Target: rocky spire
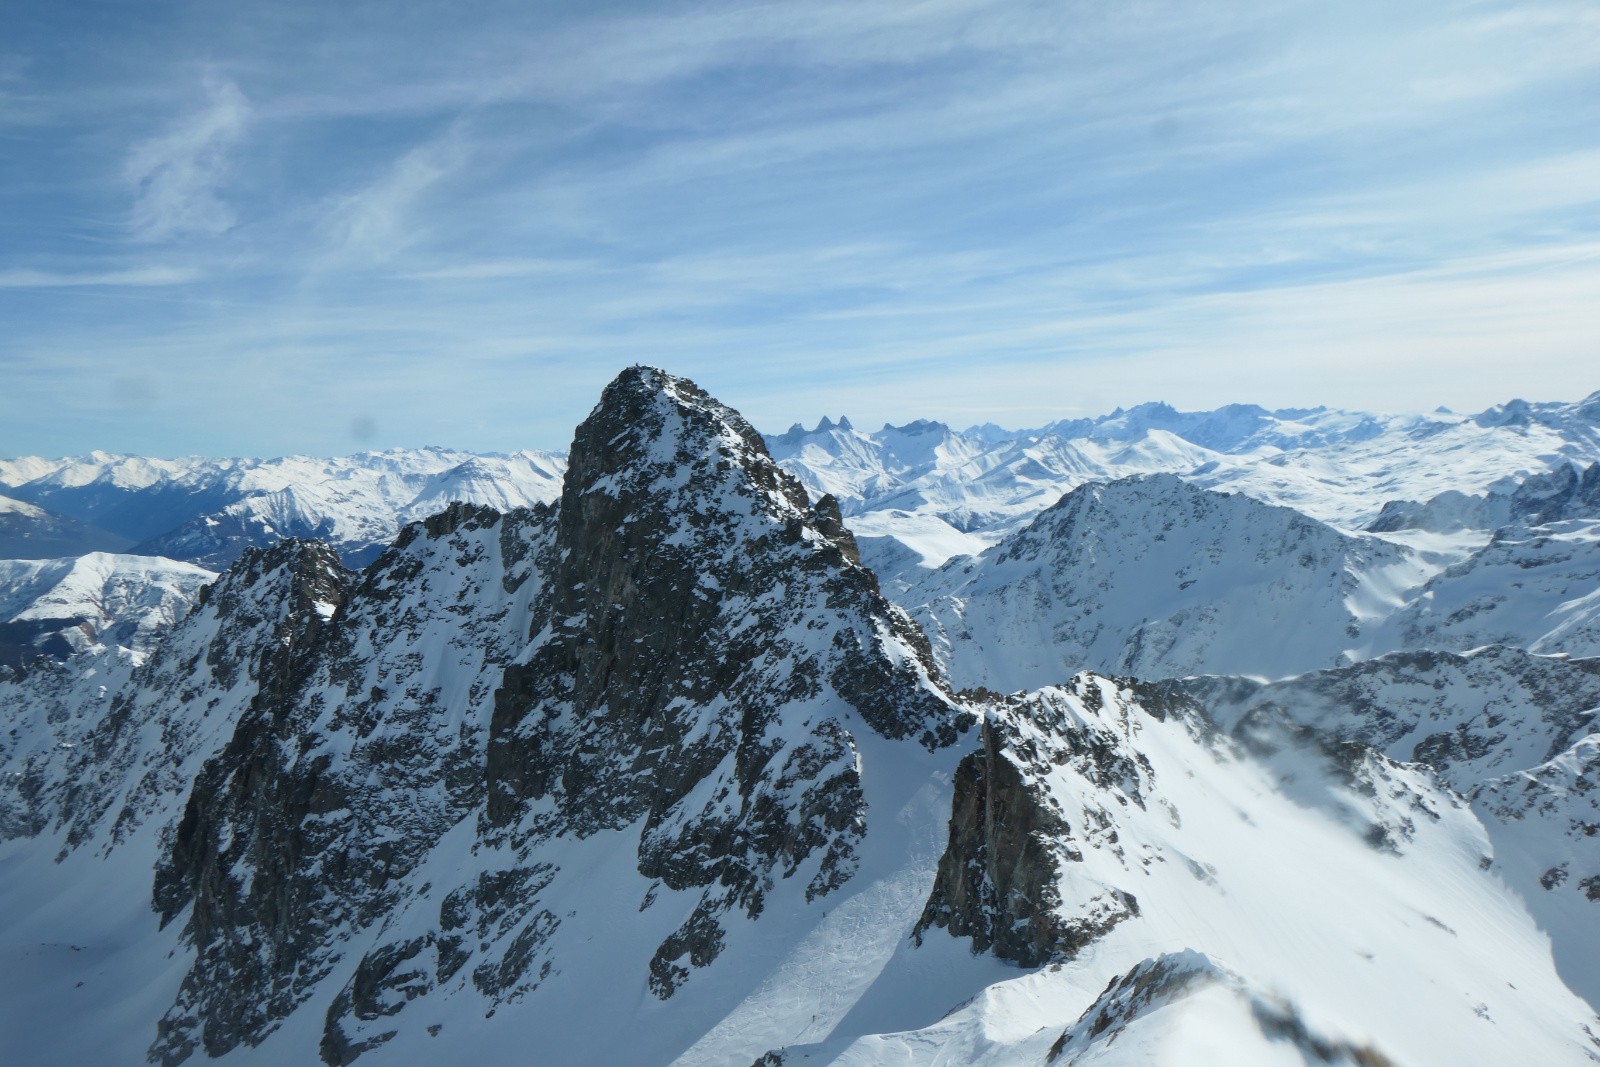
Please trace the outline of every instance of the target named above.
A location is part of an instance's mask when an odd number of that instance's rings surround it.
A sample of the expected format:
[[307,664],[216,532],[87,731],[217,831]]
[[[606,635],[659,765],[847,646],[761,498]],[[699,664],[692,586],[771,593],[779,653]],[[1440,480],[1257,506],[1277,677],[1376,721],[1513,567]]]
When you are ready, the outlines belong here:
[[[575,729],[603,732],[593,747],[603,753],[674,752],[715,765],[724,754],[715,744],[690,756],[679,742],[690,724],[682,715],[745,683],[757,658],[770,658],[774,639],[801,656],[803,669],[784,686],[791,698],[829,684],[878,732],[897,738],[941,729],[949,709],[920,633],[877,592],[874,576],[855,565],[855,544],[831,499],[812,505],[798,482],[771,459],[759,435],[740,417],[686,380],[638,366],[619,375],[575,435],[557,530],[558,570],[551,578],[547,610],[551,634],[526,664],[509,670],[491,741],[489,820],[499,826],[512,820],[519,800],[556,790],[569,797],[595,774],[584,771],[590,746],[572,747],[559,768],[529,757],[538,730],[527,714],[535,704],[571,703]],[[654,767],[603,822],[628,822],[645,811],[670,805],[696,769]],[[825,648],[795,642],[795,631],[811,611],[826,617],[834,632]],[[909,682],[903,695],[889,696],[881,677]],[[882,638],[908,651],[903,658],[887,650]]]
[[[754,918],[776,880],[804,874],[807,899],[824,895],[851,877],[866,818],[854,734],[863,729],[936,747],[953,739],[959,712],[937,675],[921,632],[879,594],[831,500],[812,506],[801,486],[771,459],[759,435],[740,417],[684,379],[636,366],[616,378],[575,436],[556,536],[555,557],[538,645],[524,663],[508,668],[490,732],[486,828],[491,837],[528,848],[553,834],[582,836],[644,822],[638,871],[676,890],[704,887],[700,907],[658,951],[652,965],[652,990],[663,997],[720,950],[720,915],[734,908]],[[553,803],[556,818],[538,818]]]

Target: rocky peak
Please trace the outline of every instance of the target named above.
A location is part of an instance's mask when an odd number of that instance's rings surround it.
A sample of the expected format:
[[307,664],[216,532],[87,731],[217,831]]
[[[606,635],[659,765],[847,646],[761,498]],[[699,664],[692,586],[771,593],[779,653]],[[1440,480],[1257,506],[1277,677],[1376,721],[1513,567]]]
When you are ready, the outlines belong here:
[[944,435],[950,432],[949,427],[945,424],[936,420],[918,419],[907,423],[897,426],[885,422],[884,432],[890,432],[906,436],[922,436],[930,434],[937,434]]
[[808,899],[828,893],[850,877],[865,818],[853,731],[865,728],[890,738],[918,738],[934,748],[953,739],[959,714],[915,625],[880,596],[873,575],[861,568],[834,503],[811,504],[799,483],[777,466],[750,425],[690,382],[648,368],[632,368],[619,376],[575,435],[553,552],[556,563],[530,655],[507,670],[489,734],[487,824],[492,838],[530,849],[554,835],[582,837],[644,821],[638,870],[677,891],[704,887],[700,905],[651,962],[651,988],[667,997],[697,967],[715,960],[722,935],[718,916],[735,908],[756,916],[776,881],[805,872]]
[[1517,398],[1500,405],[1496,405],[1478,414],[1472,421],[1485,428],[1509,427],[1526,427],[1531,423],[1533,416],[1533,407],[1525,400]]
[[1593,463],[1585,468],[1565,465],[1547,473],[1530,477],[1511,494],[1510,520],[1532,526],[1568,519],[1600,517],[1600,463]]
[[269,611],[274,604],[283,619],[295,617],[319,603],[325,607],[316,613],[326,619],[347,595],[353,578],[331,546],[316,540],[289,538],[264,548],[247,548],[218,581],[200,592],[199,605],[214,603],[222,613],[247,610],[250,604],[258,611]]
[[689,509],[705,523],[715,512],[799,516],[810,508],[802,485],[773,462],[760,435],[738,413],[711,398],[691,381],[638,365],[623,372],[604,391],[600,402],[575,432],[561,504],[563,532],[595,526],[602,515]]
[[[200,590],[196,610],[210,610],[217,620],[216,636],[205,654],[223,685],[230,685],[235,670],[243,669],[254,679],[273,664],[281,666],[312,643],[346,598],[356,579],[328,544],[314,540],[286,539],[267,548],[247,548],[217,582]],[[263,628],[271,632],[271,639],[264,642],[258,639]]]
[[[782,742],[759,742],[785,704],[834,690],[882,734],[900,737],[942,733],[950,709],[921,636],[900,611],[880,598],[873,575],[862,569],[834,503],[811,504],[799,483],[772,460],[758,434],[738,415],[686,380],[637,366],[619,375],[575,435],[556,533],[557,572],[549,583],[548,640],[508,673],[491,740],[489,819],[506,826],[529,799],[556,792],[579,832],[624,825],[647,813],[655,823],[731,754],[740,792],[749,795]],[[706,722],[707,708],[720,697],[740,707],[740,715]],[[584,740],[551,749],[547,730],[576,731]],[[823,642],[796,629],[809,618]],[[790,657],[780,678],[766,665]]]
[[1373,532],[1390,532],[1413,529],[1447,533],[1465,529],[1495,530],[1507,526],[1535,527],[1565,520],[1600,518],[1600,463],[1592,463],[1586,467],[1564,464],[1544,473],[1532,475],[1514,486],[1497,486],[1481,496],[1471,496],[1449,489],[1422,503],[1406,500],[1387,501],[1378,517],[1366,528]]
[[1175,516],[1186,510],[1191,518],[1198,518],[1209,506],[1230,496],[1197,488],[1172,474],[1137,475],[1111,481],[1086,483],[1066,493],[996,552],[996,560],[1032,560],[1052,550],[1074,552],[1101,527],[1120,524],[1126,519],[1142,522],[1147,512],[1159,509]]
[[[1369,752],[1373,728],[1396,731],[1386,749],[1452,774],[1496,772],[1473,800],[1548,840],[1536,881],[1562,931],[1585,931],[1600,881],[1594,867],[1594,665],[1528,657],[1520,690],[1490,689],[1510,656],[1418,654],[1317,685],[1295,682],[1292,717],[1288,686],[1225,678],[1200,691],[1086,674],[1032,693],[950,692],[921,635],[860,566],[833,498],[809,499],[741,418],[683,379],[636,367],[616,379],[578,434],[559,504],[526,508],[457,504],[406,528],[354,585],[327,548],[299,541],[244,556],[141,668],[107,664],[80,681],[59,668],[0,682],[0,712],[35,687],[0,777],[0,835],[40,834],[49,850],[6,869],[72,896],[15,909],[16,944],[89,1037],[111,1059],[175,1062],[203,1053],[264,1062],[499,1060],[518,1050],[548,1063],[770,1063],[829,1058],[1085,1062],[1193,1035],[1189,1024],[1222,1003],[1274,1054],[1377,1064],[1375,1047],[1320,1034],[1262,988],[1302,996],[1318,1018],[1374,1019],[1375,1040],[1458,1040],[1436,1058],[1567,1061],[1539,1036],[1592,1017],[1547,972],[1548,945],[1504,906],[1482,826],[1421,767]],[[1029,538],[1038,551],[987,577],[991,557],[949,569],[941,641],[1057,683],[1083,662],[1189,667],[1223,655],[1338,647],[1355,616],[1315,607],[1354,596],[1364,561],[1399,558],[1292,513],[1157,477],[1074,493]],[[81,900],[105,900],[155,863],[154,902],[80,952]],[[60,862],[34,799],[63,780],[84,791]],[[1040,972],[989,994],[990,962],[964,967],[930,939],[949,937]],[[1343,963],[1350,980],[1306,979],[1300,944],[1379,946]],[[1303,718],[1323,700],[1367,732],[1320,750]],[[1188,697],[1243,707],[1242,730],[1219,730]],[[876,1032],[913,1011],[927,1018],[974,993],[922,1032]],[[934,456],[942,435],[910,433],[900,456]],[[1285,947],[1275,932],[1304,925],[1312,934]],[[28,1062],[79,1062],[84,1055],[23,1055]]]
[[325,632],[331,618],[355,581],[328,546],[310,541],[287,541],[268,549],[251,549],[214,582],[199,589],[193,609],[153,649],[149,660],[135,668],[129,663],[106,679],[97,675],[108,663],[104,659],[93,669],[63,671],[61,698],[96,715],[66,747],[66,767],[51,788],[41,789],[32,800],[32,823],[39,827],[57,819],[69,827],[67,842],[73,847],[93,837],[107,813],[118,813],[109,840],[119,842],[185,785],[179,767],[227,733],[240,709],[260,689],[287,686]]
[[[1351,550],[1359,541],[1290,508],[1264,503],[1242,494],[1202,488],[1168,472],[1086,483],[1067,493],[1018,534],[1007,540],[996,554],[999,559],[1034,559],[1046,554],[1075,558],[1093,553],[1092,541],[1098,538],[1124,546],[1180,544],[1186,536],[1218,537],[1225,541],[1249,530],[1275,541],[1282,550],[1303,547],[1321,557]],[[1387,547],[1370,541],[1370,550],[1382,553]]]
[[[1098,886],[1067,900],[1062,886],[1083,890],[1093,883],[1074,877],[1071,869],[1094,843],[1083,836],[1085,827],[1109,827],[1114,821],[1106,806],[1144,806],[1155,777],[1149,762],[1129,740],[1135,717],[1193,719],[1198,710],[1181,699],[1168,699],[1146,688],[1136,694],[1126,683],[1084,672],[1063,687],[1005,696],[984,691],[967,692],[983,714],[978,749],[965,756],[956,770],[948,841],[932,890],[913,935],[919,944],[932,928],[943,928],[954,937],[971,937],[972,947],[1029,967],[1067,960],[1118,924],[1140,914],[1136,897],[1120,889]],[[1051,776],[1077,778],[1079,810],[1070,810],[1072,795],[1051,784]],[[1103,839],[1115,846],[1115,832]]]

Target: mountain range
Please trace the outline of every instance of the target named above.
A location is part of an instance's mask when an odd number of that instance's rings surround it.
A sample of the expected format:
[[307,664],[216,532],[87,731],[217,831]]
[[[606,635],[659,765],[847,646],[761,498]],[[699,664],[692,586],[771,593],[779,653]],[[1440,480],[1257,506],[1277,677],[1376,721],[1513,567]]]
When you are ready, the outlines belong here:
[[686,379],[638,366],[613,380],[564,453],[384,452],[332,460],[161,461],[119,456],[0,461],[20,540],[98,548],[0,567],[10,665],[0,683],[0,1058],[7,1062],[439,1063],[480,1059],[569,1064],[1576,1064],[1600,1061],[1600,778],[1600,513],[1600,393],[1576,404],[1508,404],[1477,415],[1378,416],[1237,406],[1189,415],[1160,404],[1018,432],[921,422],[865,434],[843,419],[768,437]]

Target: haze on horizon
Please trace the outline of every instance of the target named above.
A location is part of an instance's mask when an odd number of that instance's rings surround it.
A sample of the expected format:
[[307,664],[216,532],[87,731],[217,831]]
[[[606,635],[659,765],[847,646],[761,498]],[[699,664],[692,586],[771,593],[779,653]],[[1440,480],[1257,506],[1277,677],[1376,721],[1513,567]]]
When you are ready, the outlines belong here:
[[692,377],[768,431],[842,412],[864,427],[920,417],[1021,427],[1158,399],[1189,410],[1229,403],[1472,412],[1509,399],[1578,400],[1600,383],[1600,11],[1583,1],[1317,5],[1305,0],[1123,6],[1025,2],[316,5],[306,1],[55,5],[20,0],[0,46],[0,455],[127,451],[161,455],[323,453],[433,443],[483,451],[560,446],[620,366],[643,361]]

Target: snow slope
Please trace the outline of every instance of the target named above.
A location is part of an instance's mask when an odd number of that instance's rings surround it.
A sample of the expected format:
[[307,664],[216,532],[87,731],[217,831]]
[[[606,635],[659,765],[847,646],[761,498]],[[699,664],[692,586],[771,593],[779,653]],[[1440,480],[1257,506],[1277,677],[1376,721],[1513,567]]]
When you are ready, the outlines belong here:
[[[786,1048],[783,1063],[1032,1064],[1049,1062],[1138,1064],[1351,1062],[1424,1064],[1587,1061],[1594,1053],[1592,1011],[1550,979],[1548,940],[1532,924],[1519,898],[1480,866],[1492,845],[1471,810],[1421,772],[1360,749],[1331,756],[1293,744],[1286,735],[1256,735],[1243,745],[1219,736],[1191,711],[1150,701],[1110,680],[1088,676],[990,711],[992,781],[1003,781],[1002,764],[1034,787],[1064,846],[1050,907],[1094,929],[1116,920],[1068,963],[993,984],[948,1014],[896,1032],[841,1034],[816,1046]],[[899,982],[914,981],[919,950],[906,946],[896,961]]]
[[1495,859],[1493,868],[1526,900],[1542,928],[1551,934],[1561,975],[1592,1002],[1600,1000],[1600,972],[1590,940],[1595,900],[1600,897],[1600,798],[1593,794],[1600,774],[1596,748],[1600,735],[1600,660],[1537,656],[1515,648],[1489,647],[1465,655],[1430,651],[1394,653],[1368,662],[1268,684],[1241,679],[1203,678],[1176,683],[1176,688],[1206,703],[1223,724],[1239,724],[1263,714],[1286,715],[1325,738],[1369,744],[1397,759],[1424,763],[1470,802],[1489,831]]
[[1546,474],[1533,476],[1513,486],[1497,485],[1482,495],[1470,496],[1457,490],[1448,490],[1420,504],[1414,501],[1389,501],[1368,529],[1379,531],[1419,529],[1435,532],[1451,532],[1465,529],[1492,530],[1507,526],[1538,526],[1569,519],[1600,519],[1600,464],[1591,464],[1580,471],[1576,466],[1561,466]]
[[1377,640],[1389,647],[1438,647],[1462,650],[1490,644],[1512,645],[1538,652],[1563,652],[1581,656],[1600,655],[1600,519],[1570,519],[1538,527],[1509,527],[1496,531],[1491,542],[1462,562],[1433,577],[1385,627]]

